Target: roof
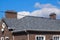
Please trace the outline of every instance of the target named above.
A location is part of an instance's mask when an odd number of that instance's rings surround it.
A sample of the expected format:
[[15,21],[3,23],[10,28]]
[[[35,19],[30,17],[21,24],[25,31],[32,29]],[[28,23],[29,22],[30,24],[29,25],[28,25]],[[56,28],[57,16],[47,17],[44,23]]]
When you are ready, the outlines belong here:
[[5,18],[4,20],[8,27],[8,29],[14,29],[13,32],[17,32],[22,31],[30,30],[43,31],[60,31],[60,20],[55,19],[57,20],[47,18],[39,17],[30,16],[26,16],[20,19],[12,18]]

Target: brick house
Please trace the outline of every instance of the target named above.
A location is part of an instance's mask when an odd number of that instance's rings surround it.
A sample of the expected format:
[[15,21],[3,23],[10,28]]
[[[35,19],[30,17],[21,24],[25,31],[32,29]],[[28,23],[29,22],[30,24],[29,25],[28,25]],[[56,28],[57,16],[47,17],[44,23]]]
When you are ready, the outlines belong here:
[[[0,23],[1,24],[0,27],[1,31],[0,29],[0,39],[3,40],[60,40],[60,20],[56,19],[56,14],[52,13],[51,15],[50,13],[50,18],[39,17],[31,16],[26,16],[20,19],[17,19],[17,15],[16,12],[12,12],[8,11],[7,13],[6,11],[6,18],[3,18],[1,22]],[[13,14],[13,15],[12,16],[12,14]]]

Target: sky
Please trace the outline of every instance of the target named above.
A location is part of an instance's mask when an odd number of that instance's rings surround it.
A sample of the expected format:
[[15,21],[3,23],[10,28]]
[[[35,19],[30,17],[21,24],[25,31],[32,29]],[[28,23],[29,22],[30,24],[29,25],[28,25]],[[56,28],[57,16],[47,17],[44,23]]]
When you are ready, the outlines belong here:
[[[0,0],[0,18],[1,18],[5,17],[5,13],[3,13],[7,10],[13,10],[17,12],[18,14],[27,15],[35,16],[44,17],[48,17],[49,14],[54,12],[55,13],[57,14],[57,19],[60,19],[60,0]],[[1,12],[2,11],[4,12]]]

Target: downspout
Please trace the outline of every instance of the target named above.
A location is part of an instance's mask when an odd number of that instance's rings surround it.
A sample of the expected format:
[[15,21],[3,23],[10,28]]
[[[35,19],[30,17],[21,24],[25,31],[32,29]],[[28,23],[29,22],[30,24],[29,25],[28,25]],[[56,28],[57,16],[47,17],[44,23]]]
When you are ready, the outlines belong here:
[[29,40],[29,34],[27,34],[28,40]]
[[27,40],[29,40],[29,34],[25,29],[25,31],[27,34]]
[[[12,35],[12,40],[14,40],[14,35]],[[13,34],[13,31],[10,32]]]
[[14,40],[14,34],[13,36],[13,40]]

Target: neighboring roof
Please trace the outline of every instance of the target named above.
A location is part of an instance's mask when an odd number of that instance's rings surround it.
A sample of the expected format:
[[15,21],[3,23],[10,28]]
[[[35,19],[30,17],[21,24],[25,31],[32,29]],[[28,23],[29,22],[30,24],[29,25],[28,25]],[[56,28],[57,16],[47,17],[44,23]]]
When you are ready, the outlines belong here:
[[12,18],[5,18],[4,20],[10,30],[10,28],[14,29],[13,32],[17,32],[22,31],[30,30],[43,31],[60,31],[60,20],[55,19],[57,20],[55,20],[47,18],[39,17],[29,16],[27,16],[20,19]]

